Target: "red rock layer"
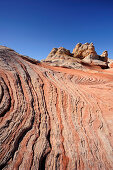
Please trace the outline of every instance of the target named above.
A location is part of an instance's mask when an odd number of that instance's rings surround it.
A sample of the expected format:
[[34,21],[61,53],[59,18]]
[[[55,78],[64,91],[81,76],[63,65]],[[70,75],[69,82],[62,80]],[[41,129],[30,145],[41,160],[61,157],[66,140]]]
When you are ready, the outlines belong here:
[[69,169],[73,170],[77,169],[82,170],[94,169],[95,170],[105,169],[111,170],[113,166],[112,162],[113,158],[112,152],[113,140],[112,134],[113,130],[113,69],[105,70],[94,68],[88,71],[77,70],[58,67],[54,67],[39,63],[22,57],[13,51],[1,49],[0,54],[0,169],[8,170],[13,169],[25,170],[44,169],[52,170],[57,169],[63,169],[61,170]]

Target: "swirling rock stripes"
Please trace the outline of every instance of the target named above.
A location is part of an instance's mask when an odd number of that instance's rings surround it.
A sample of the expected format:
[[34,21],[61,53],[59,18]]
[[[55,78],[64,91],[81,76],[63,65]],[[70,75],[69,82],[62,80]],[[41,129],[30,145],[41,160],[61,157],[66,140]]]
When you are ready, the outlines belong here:
[[11,101],[11,100],[8,88],[3,79],[4,78],[0,78],[0,102],[1,100],[0,105],[0,116],[4,116],[5,113],[10,109]]
[[113,139],[112,137],[113,127],[113,70],[88,70],[87,72],[83,70],[77,70],[50,66],[46,64],[23,56],[18,54],[14,51],[5,47],[0,47],[0,169],[8,170],[17,169],[33,169],[47,169],[51,170],[56,169],[73,169],[71,170],[80,169],[112,169],[112,151]]

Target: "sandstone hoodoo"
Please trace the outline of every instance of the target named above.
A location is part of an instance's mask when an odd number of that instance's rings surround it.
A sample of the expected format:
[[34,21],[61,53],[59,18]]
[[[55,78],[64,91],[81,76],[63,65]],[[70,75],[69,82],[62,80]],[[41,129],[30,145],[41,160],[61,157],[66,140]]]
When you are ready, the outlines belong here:
[[102,55],[98,55],[95,50],[93,43],[86,43],[84,44],[78,43],[73,50],[72,54],[69,50],[68,50],[62,47],[58,48],[53,48],[53,49],[45,60],[43,60],[41,61],[46,62],[53,66],[59,66],[72,68],[77,69],[85,69],[87,68],[82,65],[86,64],[96,66],[100,66],[102,68],[108,68],[108,52],[106,51],[103,52]]
[[53,49],[46,59],[40,62],[29,57],[21,55],[6,47],[0,46],[0,169],[7,170],[41,170],[45,169],[50,170],[64,170],[68,169],[75,170],[109,170],[113,169],[113,66],[113,62],[110,58],[109,60],[107,51],[104,51],[102,55],[98,55],[95,50],[94,45],[89,43],[83,44],[78,43],[72,53],[68,50],[62,47]]
[[73,50],[74,57],[77,57],[83,59],[89,55],[93,55],[91,56],[95,59],[97,56],[97,54],[94,47],[93,43],[89,43],[91,44],[87,43],[84,44],[78,43],[74,49]]

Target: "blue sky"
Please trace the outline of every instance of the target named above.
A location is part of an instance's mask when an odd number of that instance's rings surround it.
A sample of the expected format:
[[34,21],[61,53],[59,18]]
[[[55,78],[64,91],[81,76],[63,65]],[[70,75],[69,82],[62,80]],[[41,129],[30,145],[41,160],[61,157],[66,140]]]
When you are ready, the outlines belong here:
[[31,57],[40,60],[46,57],[49,53],[54,47],[60,47],[62,46],[68,49],[72,52],[73,49],[78,42],[84,43],[87,42],[93,42],[96,50],[98,54],[101,54],[104,50],[108,50],[109,58],[113,58],[113,0],[79,0],[20,0],[1,0],[0,5],[0,45],[4,45],[9,47],[15,50],[21,54],[30,56]]

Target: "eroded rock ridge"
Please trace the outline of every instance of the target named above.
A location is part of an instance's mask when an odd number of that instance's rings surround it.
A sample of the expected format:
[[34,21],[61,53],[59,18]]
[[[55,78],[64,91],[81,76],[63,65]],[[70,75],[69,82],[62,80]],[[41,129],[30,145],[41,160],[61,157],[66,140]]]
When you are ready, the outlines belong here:
[[62,47],[58,48],[53,48],[49,55],[48,56],[43,62],[46,62],[53,66],[59,66],[72,68],[79,69],[84,69],[86,68],[82,65],[86,64],[90,65],[99,66],[102,68],[108,68],[108,52],[106,51],[103,52],[102,55],[98,55],[95,50],[93,43],[86,43],[84,44],[78,43],[73,50],[72,54],[69,50],[68,50]]
[[[88,47],[91,46],[90,50],[83,52],[82,47],[76,47],[72,54],[70,51],[63,48],[53,49],[47,58],[48,62],[41,62],[19,54],[12,50],[6,47],[0,46],[0,169],[7,170],[37,170],[35,169],[44,170],[42,169],[51,170],[64,170],[68,169],[75,170],[109,170],[113,169],[113,88],[113,68],[106,69],[102,69],[98,67],[93,67],[92,62],[90,67],[81,63],[80,61],[91,55],[95,58],[97,55],[92,44],[86,44]],[[69,58],[70,62],[75,63],[75,69],[56,67],[49,65],[55,61],[60,67],[61,65],[59,59],[65,61],[65,57]],[[105,52],[100,56],[106,60],[101,59],[102,62],[106,62],[107,52]],[[85,58],[86,52],[88,52],[88,54]],[[59,57],[58,62],[55,60]],[[84,45],[83,48],[87,48]]]

